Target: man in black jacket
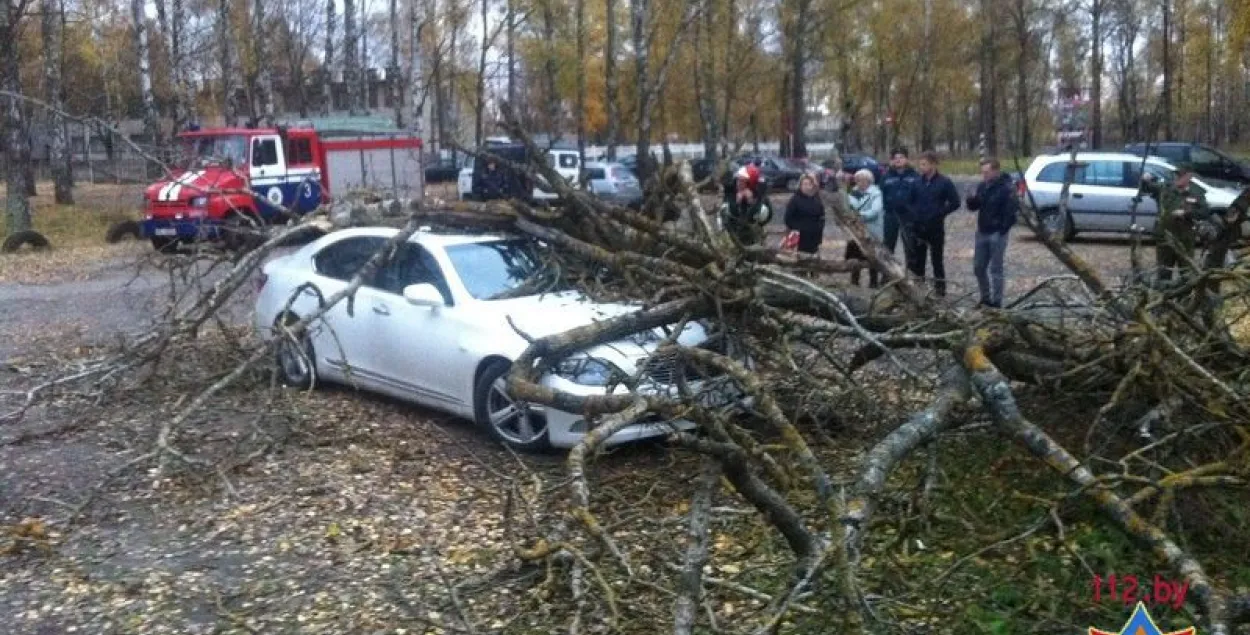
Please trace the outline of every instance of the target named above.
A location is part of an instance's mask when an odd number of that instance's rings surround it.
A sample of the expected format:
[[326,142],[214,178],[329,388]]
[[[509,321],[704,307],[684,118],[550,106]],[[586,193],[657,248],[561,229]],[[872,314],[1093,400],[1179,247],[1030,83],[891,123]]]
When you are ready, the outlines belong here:
[[480,196],[481,200],[486,201],[506,198],[506,192],[507,188],[506,177],[503,171],[499,169],[496,161],[489,157],[486,161],[485,169],[482,171],[480,183],[481,191]]
[[989,158],[981,161],[980,168],[983,180],[976,188],[975,193],[966,200],[968,210],[977,212],[977,228],[975,236],[974,273],[977,279],[980,295],[980,306],[1002,308],[1004,277],[1003,266],[1009,231],[1016,221],[1019,205],[1010,176],[1002,173],[997,159]]
[[902,230],[908,268],[914,275],[924,278],[926,254],[930,255],[936,292],[939,297],[946,296],[946,284],[944,267],[945,217],[962,207],[960,197],[952,181],[938,172],[938,158],[935,152],[927,151],[922,154],[918,163],[921,177],[916,183],[912,204],[906,215],[902,217]]
[[901,219],[907,216],[913,201],[915,187],[921,176],[909,165],[908,149],[901,146],[892,151],[889,168],[884,174],[879,185],[883,195],[884,211],[884,223],[883,244],[893,255],[899,236]]

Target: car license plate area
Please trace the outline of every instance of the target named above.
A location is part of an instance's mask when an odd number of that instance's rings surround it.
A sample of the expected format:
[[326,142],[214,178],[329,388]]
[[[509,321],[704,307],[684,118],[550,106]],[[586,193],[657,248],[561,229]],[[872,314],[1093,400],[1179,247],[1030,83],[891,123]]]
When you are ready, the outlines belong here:
[[154,229],[154,235],[159,236],[176,236],[176,229],[172,227],[162,227]]

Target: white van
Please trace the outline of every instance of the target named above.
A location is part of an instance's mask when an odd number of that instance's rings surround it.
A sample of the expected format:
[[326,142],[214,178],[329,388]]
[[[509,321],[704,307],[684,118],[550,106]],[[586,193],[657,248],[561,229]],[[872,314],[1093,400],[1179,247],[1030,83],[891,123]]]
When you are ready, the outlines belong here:
[[[552,167],[572,185],[575,185],[579,177],[581,164],[577,150],[547,150],[548,165]],[[467,165],[459,173],[457,183],[458,197],[464,201],[472,191],[473,158],[471,157]],[[536,185],[533,191],[533,199],[538,200],[553,200],[559,197],[554,191],[550,192],[542,189],[541,185]]]

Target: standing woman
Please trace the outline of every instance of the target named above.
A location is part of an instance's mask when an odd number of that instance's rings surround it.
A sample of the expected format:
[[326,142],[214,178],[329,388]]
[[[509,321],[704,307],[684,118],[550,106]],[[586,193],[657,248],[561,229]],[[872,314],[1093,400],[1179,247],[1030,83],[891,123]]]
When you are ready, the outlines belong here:
[[[854,185],[848,195],[848,202],[852,210],[858,213],[868,232],[878,241],[882,241],[884,232],[883,197],[881,190],[874,183],[873,173],[865,168],[854,173]],[[868,260],[860,247],[854,240],[848,240],[844,258],[849,259]],[[876,289],[879,285],[879,272],[875,269],[869,269],[869,286]],[[858,286],[860,282],[860,271],[851,272],[851,284]]]
[[820,189],[815,177],[810,174],[804,174],[800,179],[798,191],[791,197],[785,210],[784,221],[787,230],[799,232],[798,251],[803,254],[816,255],[822,242],[825,223],[825,211],[820,196]]

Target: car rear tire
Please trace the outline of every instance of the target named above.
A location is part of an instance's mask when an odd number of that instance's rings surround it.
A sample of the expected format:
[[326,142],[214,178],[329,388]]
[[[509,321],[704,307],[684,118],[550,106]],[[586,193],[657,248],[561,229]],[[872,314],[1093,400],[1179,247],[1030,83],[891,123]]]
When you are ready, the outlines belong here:
[[542,414],[533,412],[506,393],[506,376],[512,364],[504,360],[496,360],[488,364],[481,372],[474,389],[474,409],[476,422],[498,441],[517,450],[527,452],[539,452],[550,448],[546,419]]
[[128,238],[137,239],[141,238],[141,233],[139,223],[132,220],[123,220],[115,223],[108,228],[106,232],[105,239],[107,243],[112,244],[118,243]]
[[1052,236],[1060,243],[1065,243],[1071,240],[1076,235],[1074,223],[1070,212],[1065,212],[1060,216],[1059,209],[1053,209],[1043,210],[1040,216],[1039,220],[1047,229]]
[[[296,341],[280,332],[275,336],[281,338],[275,347],[276,370],[280,380],[284,385],[302,390],[308,390],[315,386],[316,380],[315,355],[313,345],[306,330]],[[293,316],[289,316],[279,325],[290,325],[298,322]]]
[[0,253],[15,253],[25,246],[30,246],[31,249],[36,251],[45,250],[50,248],[50,243],[43,235],[36,231],[30,230],[11,232],[0,245]]

